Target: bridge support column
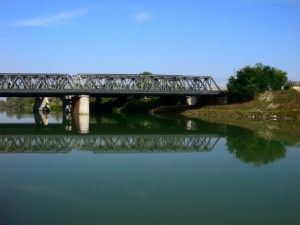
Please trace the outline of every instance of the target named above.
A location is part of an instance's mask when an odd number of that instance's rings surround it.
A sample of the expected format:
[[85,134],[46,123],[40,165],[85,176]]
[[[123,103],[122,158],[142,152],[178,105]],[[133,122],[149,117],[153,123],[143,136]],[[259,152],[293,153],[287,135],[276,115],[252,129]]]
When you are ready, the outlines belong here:
[[68,95],[69,96],[63,96],[62,100],[63,104],[63,112],[66,113],[71,113],[72,111],[72,96]]
[[35,100],[34,104],[33,109],[34,112],[39,111],[49,112],[51,110],[50,107],[48,97],[36,97]]
[[198,97],[194,96],[187,96],[186,99],[187,106],[188,105],[192,106],[198,104]]
[[89,96],[87,95],[78,95],[80,96],[73,97],[72,100],[72,113],[83,114],[89,114]]

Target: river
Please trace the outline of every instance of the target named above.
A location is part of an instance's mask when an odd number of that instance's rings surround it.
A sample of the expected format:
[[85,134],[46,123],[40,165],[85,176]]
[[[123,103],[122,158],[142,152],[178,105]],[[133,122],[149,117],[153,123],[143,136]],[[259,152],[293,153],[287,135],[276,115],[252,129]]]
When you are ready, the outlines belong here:
[[281,140],[269,134],[264,136],[262,132],[221,124],[214,124],[178,116],[118,115],[103,114],[78,116],[55,114],[15,114],[0,111],[0,225],[19,225],[23,224],[38,225],[51,225],[55,224],[72,225],[92,225],[96,224],[115,225],[123,224],[138,225],[160,225],[176,224],[193,225],[240,225],[281,224],[298,225],[300,220],[300,134],[289,141]]

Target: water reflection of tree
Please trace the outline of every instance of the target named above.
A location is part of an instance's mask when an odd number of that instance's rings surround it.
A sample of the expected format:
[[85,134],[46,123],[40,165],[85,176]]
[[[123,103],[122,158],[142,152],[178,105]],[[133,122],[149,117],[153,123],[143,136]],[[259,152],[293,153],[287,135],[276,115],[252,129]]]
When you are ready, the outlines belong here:
[[227,140],[228,151],[232,153],[241,160],[246,163],[253,163],[258,166],[265,164],[268,164],[277,160],[284,158],[286,154],[286,150],[284,144],[278,141],[274,141],[266,140],[256,135],[252,131],[235,127],[231,127],[228,135]]

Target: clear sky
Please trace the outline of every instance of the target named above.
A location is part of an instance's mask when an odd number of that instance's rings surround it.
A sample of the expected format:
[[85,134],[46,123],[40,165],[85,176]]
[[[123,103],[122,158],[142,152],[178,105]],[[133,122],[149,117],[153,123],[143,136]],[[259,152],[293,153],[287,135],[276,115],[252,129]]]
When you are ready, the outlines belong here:
[[0,0],[0,72],[20,72],[67,73],[71,74],[82,73],[137,73],[148,71],[157,74],[212,75],[219,84],[226,84],[228,77],[236,71],[247,65],[253,66],[258,62],[287,71],[289,79],[300,81],[300,0],[143,0],[134,0],[130,1],[112,0]]

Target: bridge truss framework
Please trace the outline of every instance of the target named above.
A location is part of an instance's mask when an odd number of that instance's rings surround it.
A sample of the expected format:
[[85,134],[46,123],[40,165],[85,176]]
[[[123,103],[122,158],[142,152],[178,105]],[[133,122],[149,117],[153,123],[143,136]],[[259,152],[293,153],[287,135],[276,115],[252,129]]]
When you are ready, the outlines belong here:
[[0,97],[14,97],[36,96],[40,97],[45,96],[49,97],[54,96],[77,95],[101,96],[110,95],[137,95],[146,96],[165,95],[192,96],[207,95],[220,95],[222,92],[219,87],[211,76],[193,76],[171,75],[148,75],[126,74],[79,74],[75,75],[61,74],[40,74],[18,73],[0,73]]

